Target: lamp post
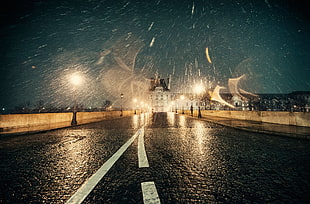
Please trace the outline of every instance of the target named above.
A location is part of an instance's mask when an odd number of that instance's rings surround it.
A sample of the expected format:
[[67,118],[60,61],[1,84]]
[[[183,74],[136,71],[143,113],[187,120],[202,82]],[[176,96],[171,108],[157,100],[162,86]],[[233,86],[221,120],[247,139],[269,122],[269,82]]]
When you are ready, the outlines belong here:
[[122,92],[120,96],[121,96],[121,112],[120,116],[123,116],[123,96],[124,96]]
[[173,109],[175,105],[175,101],[171,101],[171,112],[173,112]]
[[177,115],[177,108],[179,107],[177,107],[179,103],[177,98],[175,97],[177,96],[174,96],[175,100],[175,112]]
[[144,102],[142,100],[140,103],[141,107],[140,105],[141,109],[141,111],[139,112],[143,113],[144,111]]
[[201,101],[201,95],[204,91],[204,86],[201,84],[203,83],[195,85],[194,90],[194,92],[198,95],[197,99],[198,97],[198,118],[201,118],[202,117],[201,112],[200,106],[201,104],[200,105]]
[[136,110],[137,106],[136,108],[137,99],[135,98],[133,99],[134,107],[134,114],[136,114]]
[[183,95],[182,94],[180,98],[182,102],[182,114],[184,114],[184,102],[185,96]]
[[209,98],[210,102],[210,106],[209,110],[212,110],[212,95],[210,95],[210,100]]
[[74,90],[73,89],[74,94],[73,92],[74,102],[73,111],[73,115],[71,123],[72,127],[73,126],[77,125],[76,115],[77,111],[77,101],[76,97],[77,93],[77,85],[78,87],[81,83],[82,85],[83,80],[82,76],[78,73],[76,73],[78,72],[74,73],[69,77],[71,78],[69,78]]

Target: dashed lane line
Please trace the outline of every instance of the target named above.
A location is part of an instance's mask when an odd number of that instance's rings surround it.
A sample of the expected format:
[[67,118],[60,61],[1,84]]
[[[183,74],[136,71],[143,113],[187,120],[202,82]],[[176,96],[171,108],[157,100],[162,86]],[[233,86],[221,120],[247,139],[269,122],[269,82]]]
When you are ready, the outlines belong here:
[[[146,182],[142,182],[141,185],[143,197],[143,200],[144,204],[160,204],[160,201],[155,184],[153,181],[150,181]],[[138,138],[138,158],[139,168],[148,167],[149,167],[149,165],[145,149],[144,140],[144,128],[142,128]]]
[[98,183],[105,175],[109,170],[121,156],[133,142],[136,138],[141,133],[142,129],[141,127],[121,148],[118,151],[98,169],[96,173],[91,176],[77,191],[66,203],[67,204],[72,204],[70,203],[79,204],[83,202],[83,201],[94,188]]
[[151,181],[152,182],[145,182],[141,183],[141,185],[143,196],[143,200],[144,204],[160,204],[160,201],[155,184],[155,183]]
[[139,168],[148,167],[149,167],[149,165],[145,149],[144,142],[144,129],[142,128],[138,138],[138,160]]

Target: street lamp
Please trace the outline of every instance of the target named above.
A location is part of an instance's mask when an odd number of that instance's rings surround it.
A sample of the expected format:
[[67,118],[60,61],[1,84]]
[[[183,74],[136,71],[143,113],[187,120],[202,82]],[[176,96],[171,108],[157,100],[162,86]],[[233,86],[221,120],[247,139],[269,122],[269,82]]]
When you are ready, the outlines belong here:
[[185,96],[183,95],[181,95],[180,98],[182,102],[182,114],[184,114],[184,102]]
[[121,96],[121,112],[120,116],[123,116],[123,98],[124,96],[122,92],[120,96]]
[[135,98],[133,99],[134,107],[134,114],[136,114],[136,110],[137,106],[136,108],[137,99]]
[[201,111],[200,106],[201,98],[200,98],[202,93],[204,92],[204,86],[201,84],[196,84],[194,87],[194,93],[195,93],[199,96],[197,97],[198,99],[198,118],[199,118],[203,117],[201,115]]
[[74,86],[78,86],[82,84],[83,80],[82,76],[78,73],[77,72],[73,74],[70,76],[70,81]]
[[173,112],[173,108],[175,107],[175,101],[171,101],[171,112]]
[[73,94],[74,100],[73,115],[71,123],[72,126],[77,125],[76,115],[77,109],[77,103],[76,99],[77,91],[77,86],[81,85],[83,82],[83,77],[77,72],[76,72],[71,75],[70,74],[69,80],[72,85],[73,85],[73,90],[74,88],[73,92],[74,92]]
[[144,102],[142,101],[140,102],[141,108],[141,113],[145,112],[144,111]]
[[201,84],[196,84],[194,87],[194,93],[199,94],[203,93],[204,89],[204,86]]
[[177,97],[176,99],[176,95],[174,96],[175,102],[175,112],[177,115],[177,111],[178,105],[179,103]]

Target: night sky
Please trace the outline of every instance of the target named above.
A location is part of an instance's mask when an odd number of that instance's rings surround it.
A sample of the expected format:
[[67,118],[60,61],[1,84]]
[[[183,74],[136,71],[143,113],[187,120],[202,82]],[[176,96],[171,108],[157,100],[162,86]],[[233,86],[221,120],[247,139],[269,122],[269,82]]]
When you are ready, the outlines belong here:
[[[207,88],[213,88],[217,85],[227,87],[228,79],[246,74],[245,80],[241,83],[242,89],[255,93],[289,93],[293,91],[310,91],[310,39],[310,23],[306,4],[295,0],[190,0],[186,1],[174,0],[129,0],[117,1],[83,0],[43,1],[17,0],[1,6],[1,43],[0,78],[1,82],[0,95],[0,106],[8,109],[23,104],[30,104],[33,108],[40,100],[46,105],[61,107],[72,105],[73,95],[85,106],[99,107],[107,100],[118,102],[120,93],[124,93],[124,98],[139,97],[140,92],[147,86],[147,79],[156,75],[166,78],[171,75],[175,92],[180,87],[184,88],[190,83],[203,82]],[[68,77],[75,72],[80,73],[84,80],[79,87],[73,87]],[[211,63],[207,60],[205,51],[208,46]]]

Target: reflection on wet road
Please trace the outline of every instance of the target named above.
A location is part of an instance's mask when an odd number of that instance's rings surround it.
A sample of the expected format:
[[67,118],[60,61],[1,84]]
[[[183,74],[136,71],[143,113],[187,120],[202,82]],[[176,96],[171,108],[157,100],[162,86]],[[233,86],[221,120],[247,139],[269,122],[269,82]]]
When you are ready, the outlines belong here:
[[[0,139],[0,174],[0,203],[27,203],[31,202],[42,203],[66,203],[93,176],[112,158],[116,160],[109,169],[105,169],[104,175],[99,177],[93,187],[83,199],[83,203],[213,203],[264,203],[269,202],[310,203],[308,192],[310,188],[310,145],[309,141],[245,132],[190,118],[172,113],[155,113],[138,115],[41,133]],[[114,155],[121,150],[122,151],[116,159]]]

